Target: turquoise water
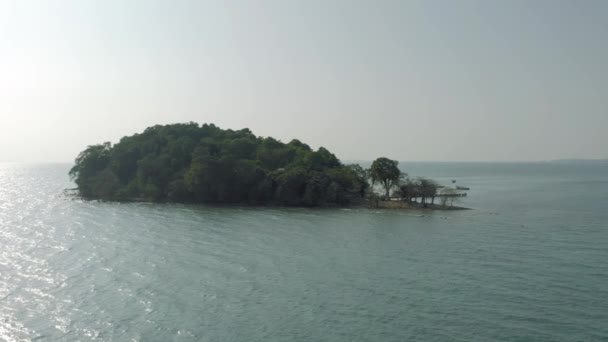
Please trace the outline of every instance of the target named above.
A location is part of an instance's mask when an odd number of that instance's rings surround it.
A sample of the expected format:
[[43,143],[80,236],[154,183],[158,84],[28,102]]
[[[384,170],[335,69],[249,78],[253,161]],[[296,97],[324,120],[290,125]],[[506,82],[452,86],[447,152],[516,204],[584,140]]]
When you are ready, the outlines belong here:
[[438,212],[325,209],[224,208],[199,206],[86,202],[65,197],[61,190],[72,186],[66,176],[69,165],[34,165],[0,164],[0,341],[459,341],[608,341],[608,165],[554,164],[403,163],[411,175],[423,175],[472,187],[468,198],[459,204],[475,208],[470,211]]

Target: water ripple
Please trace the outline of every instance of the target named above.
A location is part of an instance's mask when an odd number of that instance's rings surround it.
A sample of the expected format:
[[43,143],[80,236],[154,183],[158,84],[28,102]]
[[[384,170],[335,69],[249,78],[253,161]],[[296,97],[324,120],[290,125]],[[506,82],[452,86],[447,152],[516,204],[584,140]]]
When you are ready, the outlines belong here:
[[[589,212],[588,200],[557,202],[545,199],[558,179],[563,186],[607,186],[598,175],[595,182],[574,181],[566,175],[535,183],[529,200],[537,206],[520,206],[518,190],[532,181],[527,177],[514,178],[508,183],[501,183],[505,176],[467,179],[483,193],[502,192],[500,198],[484,197],[489,210],[442,213],[353,210],[245,208],[221,208],[181,205],[127,204],[88,202],[62,196],[63,189],[71,186],[65,176],[68,165],[0,165],[0,340],[5,341],[202,341],[330,340],[335,341],[479,341],[500,340],[523,341],[607,341],[608,301],[606,257],[608,248],[607,218],[605,211]],[[602,190],[588,193],[604,196]],[[559,210],[568,207],[568,215]]]

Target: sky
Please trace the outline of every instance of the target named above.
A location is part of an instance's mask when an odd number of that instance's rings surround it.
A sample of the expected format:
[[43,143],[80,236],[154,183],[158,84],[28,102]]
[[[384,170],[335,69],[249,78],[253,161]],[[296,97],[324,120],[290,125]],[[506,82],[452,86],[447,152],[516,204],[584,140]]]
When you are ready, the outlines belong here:
[[0,0],[0,162],[71,162],[86,146],[106,141],[117,142],[121,137],[139,132],[152,125],[194,121],[234,129],[249,128],[257,135],[274,137],[286,142],[296,137],[315,148],[323,145],[343,160],[370,160],[380,156],[406,161],[524,161],[569,158],[608,158],[608,1],[578,0],[503,0],[385,1],[375,0],[229,1],[131,0],[67,1]]

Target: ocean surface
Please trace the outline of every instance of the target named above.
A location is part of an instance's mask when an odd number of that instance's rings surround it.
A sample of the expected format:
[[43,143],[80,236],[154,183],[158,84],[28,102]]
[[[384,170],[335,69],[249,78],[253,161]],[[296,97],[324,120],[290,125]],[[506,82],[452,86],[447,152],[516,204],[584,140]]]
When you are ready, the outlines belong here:
[[67,175],[70,165],[0,164],[0,341],[453,341],[608,341],[608,163],[401,163],[405,171],[472,188],[467,198],[458,203],[475,210],[442,212],[353,209],[304,209],[225,207],[136,203],[128,204],[89,202],[65,196],[62,190],[73,187]]

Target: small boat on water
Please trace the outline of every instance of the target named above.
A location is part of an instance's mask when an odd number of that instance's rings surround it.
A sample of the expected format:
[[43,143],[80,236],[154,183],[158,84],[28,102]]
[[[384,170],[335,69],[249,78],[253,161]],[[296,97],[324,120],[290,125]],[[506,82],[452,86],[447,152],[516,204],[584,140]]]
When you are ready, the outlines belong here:
[[461,186],[457,186],[456,189],[459,190],[470,190],[470,189],[469,187]]

